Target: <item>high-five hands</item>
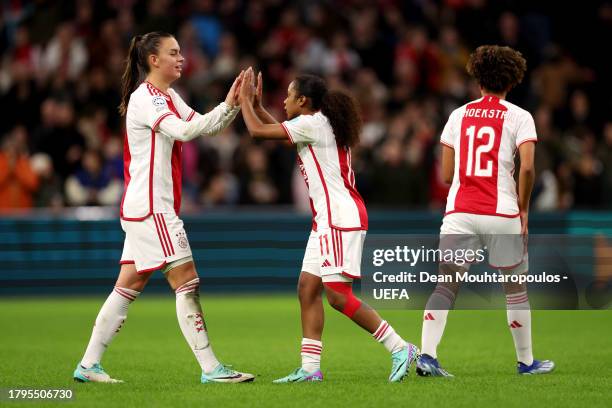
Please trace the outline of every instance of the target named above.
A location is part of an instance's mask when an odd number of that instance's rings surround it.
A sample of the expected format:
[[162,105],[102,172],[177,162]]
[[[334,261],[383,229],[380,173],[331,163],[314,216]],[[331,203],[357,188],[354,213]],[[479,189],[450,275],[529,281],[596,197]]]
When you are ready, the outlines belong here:
[[262,99],[263,88],[262,79],[262,75],[261,71],[260,71],[257,76],[257,80],[255,96],[254,97],[253,104],[255,108],[262,108],[263,104]]
[[225,103],[232,107],[233,107],[239,104],[239,94],[244,75],[244,69],[235,79],[225,99]]
[[254,72],[251,66],[245,72],[242,81],[240,89],[239,101],[241,104],[248,103],[253,103],[255,96],[256,92],[254,80]]

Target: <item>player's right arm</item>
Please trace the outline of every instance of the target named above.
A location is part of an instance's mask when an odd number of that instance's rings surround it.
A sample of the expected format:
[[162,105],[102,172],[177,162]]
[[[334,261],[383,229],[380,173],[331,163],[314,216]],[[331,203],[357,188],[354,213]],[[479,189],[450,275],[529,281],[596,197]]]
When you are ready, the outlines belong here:
[[173,114],[162,119],[159,123],[158,127],[161,132],[170,138],[185,142],[201,136],[213,136],[219,133],[231,123],[240,109],[239,107],[234,107],[223,102],[209,112],[199,116],[188,122],[183,121]]
[[523,112],[522,118],[517,129],[516,143],[519,151],[520,165],[518,185],[518,203],[521,220],[521,234],[526,235],[528,232],[528,218],[530,199],[535,181],[535,145],[537,141],[537,135],[533,118],[528,112]]
[[442,145],[442,176],[445,183],[450,184],[452,183],[454,175],[455,161],[455,141],[456,137],[453,125],[455,119],[456,111],[454,111],[450,116],[442,132],[440,142]]
[[442,176],[445,183],[451,184],[454,176],[454,169],[455,165],[454,161],[455,157],[454,149],[446,145],[442,145]]
[[535,167],[534,163],[535,151],[535,141],[530,141],[521,144],[519,148],[520,164],[518,190],[518,202],[521,220],[521,234],[526,235],[528,232],[528,216],[530,199],[535,180]]
[[223,130],[233,121],[240,109],[236,99],[237,94],[242,78],[243,72],[234,81],[228,93],[225,101],[220,104],[211,111],[203,115],[194,115],[193,119],[189,121],[184,121],[172,113],[163,99],[157,99],[159,106],[152,112],[149,106],[150,116],[149,123],[154,123],[150,126],[155,130],[159,129],[161,133],[173,139],[185,142],[200,136],[215,136]]
[[263,73],[259,72],[257,79],[256,93],[255,93],[253,105],[255,113],[260,120],[264,124],[277,124],[279,123],[263,106],[262,100],[263,96],[263,85],[262,74]]

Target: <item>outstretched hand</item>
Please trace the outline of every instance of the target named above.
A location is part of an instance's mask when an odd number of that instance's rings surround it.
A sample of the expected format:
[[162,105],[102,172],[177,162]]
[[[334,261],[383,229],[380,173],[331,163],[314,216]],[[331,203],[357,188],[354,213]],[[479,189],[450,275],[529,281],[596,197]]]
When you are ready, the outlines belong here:
[[244,71],[241,71],[239,75],[235,79],[226,97],[225,103],[231,106],[235,106],[239,103],[238,96],[239,98],[239,93],[244,76]]
[[240,89],[239,101],[241,104],[248,103],[253,103],[255,93],[254,78],[254,74],[253,70],[250,66],[245,72],[242,81]]
[[262,96],[263,90],[263,84],[262,75],[261,71],[257,74],[257,79],[256,90],[253,103],[255,107],[260,108],[263,106]]

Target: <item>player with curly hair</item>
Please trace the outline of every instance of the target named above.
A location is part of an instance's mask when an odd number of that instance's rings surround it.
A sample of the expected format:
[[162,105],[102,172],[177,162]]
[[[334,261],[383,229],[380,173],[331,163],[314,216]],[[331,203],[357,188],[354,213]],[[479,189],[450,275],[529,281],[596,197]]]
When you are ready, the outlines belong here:
[[[488,45],[477,48],[468,61],[467,70],[479,84],[482,97],[466,104],[452,112],[441,134],[443,178],[451,184],[441,230],[440,249],[488,249],[490,265],[505,274],[517,275],[528,273],[528,261],[525,242],[528,231],[529,204],[535,176],[534,157],[537,138],[534,122],[530,113],[505,100],[507,93],[523,80],[527,62],[519,52],[508,47]],[[459,287],[458,282],[444,282],[437,285],[425,306],[422,334],[422,354],[417,362],[417,374],[425,376],[451,376],[437,361],[437,347],[444,331],[449,310],[453,307]],[[548,360],[539,361],[533,358],[531,338],[531,316],[526,283],[503,283],[507,306],[507,321],[513,337],[518,363],[518,374],[540,374],[552,372],[555,363]],[[469,270],[469,264],[450,263],[440,263],[440,274],[455,276],[456,272]],[[518,150],[520,160],[518,190],[513,176],[515,155]]]

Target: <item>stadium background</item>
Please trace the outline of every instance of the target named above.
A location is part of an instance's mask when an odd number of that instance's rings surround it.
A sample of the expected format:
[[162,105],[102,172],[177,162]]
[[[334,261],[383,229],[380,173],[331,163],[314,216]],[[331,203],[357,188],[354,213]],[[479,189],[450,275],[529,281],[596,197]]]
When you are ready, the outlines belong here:
[[[133,35],[159,29],[175,33],[186,59],[182,78],[174,87],[197,111],[206,111],[222,100],[236,72],[252,64],[264,74],[264,102],[280,120],[287,84],[296,73],[306,71],[323,75],[332,86],[349,90],[360,100],[365,124],[361,145],[352,152],[358,187],[371,213],[371,233],[437,233],[447,190],[439,175],[439,134],[451,110],[479,96],[477,86],[464,73],[469,52],[480,44],[505,44],[520,50],[529,61],[525,81],[507,98],[533,113],[539,137],[536,156],[537,178],[530,221],[531,233],[612,234],[612,65],[603,48],[612,35],[612,2],[594,1],[577,8],[572,2],[462,0],[428,1],[281,1],[199,0],[9,1],[0,4],[0,256],[4,266],[0,276],[1,361],[0,385],[69,386],[67,374],[85,346],[95,314],[116,277],[123,236],[117,213],[123,185],[123,124],[117,113],[119,82],[129,41]],[[205,291],[240,292],[239,298],[215,295],[203,300],[222,355],[234,355],[242,336],[259,336],[266,341],[251,346],[261,360],[233,357],[262,369],[269,379],[287,369],[299,335],[297,301],[270,292],[294,288],[309,226],[309,210],[304,183],[295,165],[295,150],[289,145],[251,141],[240,118],[217,138],[202,138],[184,146],[184,195],[182,211]],[[135,387],[121,392],[89,391],[88,407],[114,400],[129,405],[150,404],[151,394],[171,405],[171,398],[201,398],[198,389],[147,387],[167,381],[151,373],[168,370],[168,378],[180,378],[185,368],[164,358],[170,346],[184,364],[193,360],[173,324],[171,293],[158,273],[148,289],[167,296],[140,299],[109,360],[117,371],[133,374],[135,366],[144,380],[127,377]],[[565,363],[565,374],[536,384],[555,393],[556,403],[587,403],[592,407],[605,402],[602,380],[609,371],[595,371],[589,361],[611,362],[605,322],[609,314],[548,314],[535,333],[542,347]],[[338,392],[357,395],[350,375],[360,375],[361,403],[385,396],[388,402],[405,401],[405,395],[387,388],[373,389],[363,376],[376,344],[359,351],[357,362],[332,353],[334,344],[357,339],[357,330],[328,310],[329,366],[340,365],[347,371],[319,395],[329,407]],[[497,404],[513,405],[493,391],[500,384],[483,379],[470,351],[456,351],[453,368],[467,380],[438,388],[420,383],[430,396],[421,406],[435,405],[443,400],[470,407],[472,400],[452,394],[466,390]],[[486,312],[458,315],[455,329],[449,328],[448,344],[466,340],[482,351],[492,346],[475,334],[490,324]],[[383,311],[400,329],[418,339],[419,314]],[[261,396],[278,398],[265,406],[312,399],[304,390],[275,391]],[[489,348],[492,361],[505,352],[506,363],[513,360],[508,334],[495,325],[502,346]],[[129,344],[148,344],[156,358],[135,362],[123,357],[136,351]],[[258,313],[274,313],[284,331],[278,338],[268,339],[267,323]],[[513,400],[516,407],[537,401],[529,386],[510,382],[524,397]],[[46,353],[34,371],[23,370],[23,362],[33,352]],[[575,353],[557,339],[561,326],[577,346]],[[505,385],[511,364],[494,372]],[[212,390],[209,401],[228,402],[228,396]],[[235,391],[229,394],[252,406],[252,401]],[[29,340],[46,333],[41,345]],[[176,339],[162,337],[174,329]],[[161,345],[148,336],[165,339]],[[387,366],[379,368],[382,379]]]

